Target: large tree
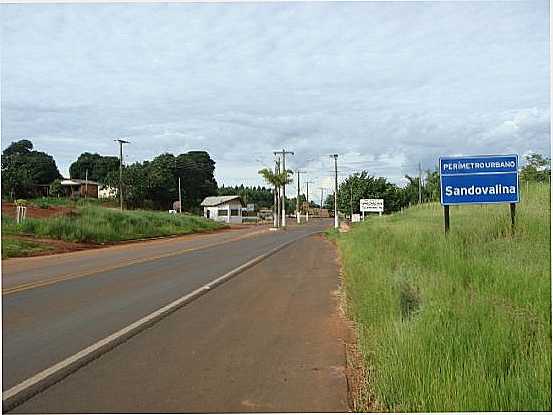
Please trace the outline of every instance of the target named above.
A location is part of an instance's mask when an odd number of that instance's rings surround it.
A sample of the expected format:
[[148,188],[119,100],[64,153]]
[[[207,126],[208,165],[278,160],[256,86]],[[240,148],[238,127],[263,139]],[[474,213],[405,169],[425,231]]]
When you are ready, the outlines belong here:
[[190,151],[190,152],[181,154],[176,157],[176,178],[180,177],[181,181],[183,208],[188,209],[193,209],[198,208],[202,200],[206,197],[216,195],[218,186],[214,177],[215,163],[206,151]]
[[537,153],[530,153],[524,157],[526,162],[525,166],[521,170],[521,180],[525,181],[544,182],[548,180],[551,174],[551,159]]
[[338,194],[338,210],[349,215],[350,212],[359,213],[360,209],[359,203],[360,199],[384,199],[384,208],[385,212],[391,212],[399,210],[403,205],[403,195],[401,189],[393,183],[388,182],[386,178],[370,176],[365,170],[350,176],[343,182],[339,185]]
[[27,140],[22,140],[14,142],[3,151],[1,159],[2,185],[4,192],[8,192],[13,197],[26,197],[32,195],[33,186],[49,184],[55,180],[61,178],[59,171],[52,156],[44,152],[33,150],[33,145],[31,141]]
[[[207,152],[195,151],[175,156],[169,153],[165,153],[156,157],[151,161],[138,162],[123,168],[123,194],[126,204],[132,208],[143,208],[166,209],[171,208],[174,201],[178,200],[178,178],[181,178],[181,191],[184,210],[198,211],[201,202],[206,196],[217,195],[217,184],[213,176],[215,164]],[[112,171],[107,174],[104,183],[115,188],[119,188],[119,171]]]
[[254,203],[259,208],[269,208],[273,205],[274,199],[273,191],[272,189],[260,186],[247,186],[241,185],[239,186],[223,186],[218,189],[218,194],[222,196],[229,195],[240,195],[245,204]]
[[71,164],[69,170],[71,178],[81,179],[85,179],[88,169],[88,179],[102,183],[106,183],[108,175],[113,172],[118,172],[119,168],[119,158],[114,156],[102,156],[96,153],[83,152],[76,161]]

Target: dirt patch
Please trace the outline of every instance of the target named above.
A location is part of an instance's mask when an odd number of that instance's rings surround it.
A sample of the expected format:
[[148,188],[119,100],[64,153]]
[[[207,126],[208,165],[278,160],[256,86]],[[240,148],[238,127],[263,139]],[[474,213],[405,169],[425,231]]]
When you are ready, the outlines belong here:
[[[55,216],[64,215],[76,212],[76,210],[71,208],[60,206],[48,206],[48,208],[41,208],[33,206],[27,206],[26,218],[31,219],[42,219],[51,217]],[[2,208],[1,210],[2,216],[10,217],[14,219],[16,218],[16,205],[13,203],[2,202]]]
[[99,244],[70,242],[66,241],[49,239],[45,239],[15,235],[9,235],[9,239],[15,239],[47,245],[50,249],[47,251],[40,251],[27,253],[23,256],[40,256],[64,253],[96,248],[104,247],[104,245]]

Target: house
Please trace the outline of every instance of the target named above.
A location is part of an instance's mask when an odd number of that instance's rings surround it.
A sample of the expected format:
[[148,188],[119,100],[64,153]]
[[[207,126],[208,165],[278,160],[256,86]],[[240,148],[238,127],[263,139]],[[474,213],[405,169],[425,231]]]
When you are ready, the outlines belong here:
[[100,185],[98,192],[98,198],[101,199],[105,199],[116,198],[118,193],[118,192],[117,188],[112,187],[105,185]]
[[204,217],[217,221],[229,223],[242,223],[242,209],[245,205],[240,196],[211,196],[205,198],[201,203],[204,213]]
[[61,181],[61,185],[64,189],[65,193],[68,197],[86,197],[98,198],[98,193],[99,183],[90,180],[72,179],[65,179]]

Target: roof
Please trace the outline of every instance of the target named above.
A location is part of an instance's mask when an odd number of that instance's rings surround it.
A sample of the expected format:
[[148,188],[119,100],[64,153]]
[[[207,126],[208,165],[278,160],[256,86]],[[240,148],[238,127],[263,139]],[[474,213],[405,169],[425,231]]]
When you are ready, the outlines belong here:
[[211,196],[207,197],[202,201],[201,206],[206,207],[211,207],[220,205],[238,199],[238,200],[244,208],[245,205],[240,196],[236,195],[232,196],[233,195],[229,196]]
[[77,185],[84,184],[99,185],[99,183],[94,181],[89,180],[75,179],[63,179],[65,180],[61,180],[61,185]]

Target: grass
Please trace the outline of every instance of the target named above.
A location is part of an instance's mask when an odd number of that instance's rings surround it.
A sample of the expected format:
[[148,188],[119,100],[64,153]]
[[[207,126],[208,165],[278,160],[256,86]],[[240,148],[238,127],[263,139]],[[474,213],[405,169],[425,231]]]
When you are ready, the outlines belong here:
[[117,210],[92,206],[78,208],[76,213],[70,215],[56,216],[45,219],[28,219],[21,224],[17,224],[9,218],[2,218],[2,234],[24,234],[42,238],[47,238],[75,242],[85,242],[102,243],[146,238],[162,236],[181,235],[218,229],[225,226],[197,216],[185,214],[181,215],[175,215],[163,212],[143,211],[139,210],[121,212]]
[[45,244],[32,241],[23,240],[6,237],[2,239],[1,255],[3,259],[14,257],[26,256],[38,253],[46,252],[51,250],[51,247]]
[[450,207],[451,230],[447,239],[443,232],[443,211],[438,204],[409,209],[403,214],[370,218],[367,222],[357,225],[347,234],[333,234],[341,251],[348,311],[356,324],[360,346],[369,376],[370,392],[381,409],[398,412],[457,411],[551,411],[551,320],[550,193],[547,186],[535,184],[517,207],[516,234],[511,237],[508,205]]
[[62,197],[58,198],[54,197],[41,197],[39,198],[29,199],[28,202],[29,204],[37,207],[46,209],[51,206],[58,207],[66,207],[73,208],[77,207],[96,206],[105,206],[118,207],[118,201],[113,199],[109,199],[87,198],[88,199],[80,198],[72,198]]

